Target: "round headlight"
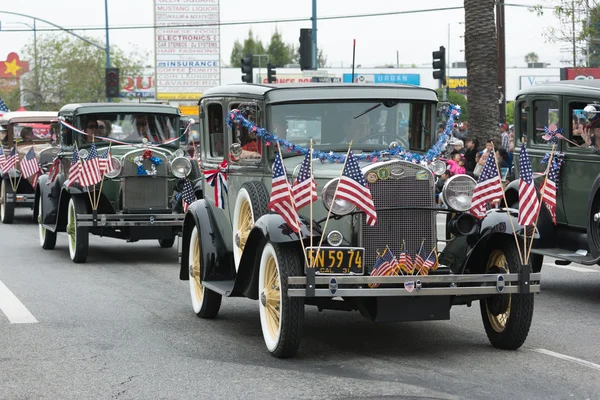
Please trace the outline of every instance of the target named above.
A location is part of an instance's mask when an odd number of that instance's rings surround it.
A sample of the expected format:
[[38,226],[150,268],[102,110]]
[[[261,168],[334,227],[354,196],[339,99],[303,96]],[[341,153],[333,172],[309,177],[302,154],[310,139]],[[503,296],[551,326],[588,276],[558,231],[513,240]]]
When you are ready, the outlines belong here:
[[452,177],[447,180],[442,190],[442,194],[445,202],[451,210],[460,212],[464,212],[470,209],[473,193],[476,185],[476,181],[468,175],[460,174]]
[[324,187],[322,191],[322,200],[327,210],[331,209],[332,213],[339,215],[345,215],[350,213],[356,209],[356,205],[340,198],[336,198],[332,207],[332,202],[335,192],[337,185],[338,180],[337,178],[328,182]]
[[440,160],[436,160],[436,161],[432,163],[431,168],[432,171],[435,175],[440,176],[446,171],[447,167],[446,163]]
[[111,171],[107,171],[105,175],[109,178],[114,178],[118,176],[121,172],[122,169],[122,165],[118,158],[117,158],[113,156],[112,158],[112,162],[113,168]]
[[177,157],[183,157],[184,155],[184,151],[182,149],[178,149],[174,152],[174,156]]
[[85,149],[80,149],[78,152],[79,159],[87,159],[89,152]]
[[171,162],[171,169],[173,174],[178,178],[183,178],[190,173],[192,168],[191,163],[187,158],[183,157],[175,157]]

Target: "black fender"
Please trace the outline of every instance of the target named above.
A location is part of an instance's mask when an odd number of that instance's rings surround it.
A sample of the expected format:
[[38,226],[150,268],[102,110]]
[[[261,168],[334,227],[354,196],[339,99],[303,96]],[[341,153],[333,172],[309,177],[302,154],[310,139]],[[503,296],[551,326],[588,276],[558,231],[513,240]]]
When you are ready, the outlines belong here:
[[188,260],[189,248],[189,238],[194,227],[197,227],[200,243],[202,280],[233,280],[235,276],[235,267],[233,253],[232,231],[231,224],[222,211],[214,210],[214,205],[204,199],[200,199],[191,204],[184,218],[182,235],[183,239],[180,270],[180,280],[189,280],[189,264]]
[[594,258],[598,258],[600,255],[600,228],[597,226],[599,222],[594,221],[594,215],[600,211],[600,174],[598,174],[591,188],[588,203],[588,218],[587,235],[588,245],[591,253]]
[[41,200],[43,215],[39,216],[42,224],[55,227],[58,215],[59,201],[60,199],[62,182],[64,182],[64,178],[59,180],[62,176],[58,176],[56,180],[51,183],[48,175],[43,175],[38,178],[36,200],[35,204],[38,205]]
[[[278,244],[287,244],[293,247],[295,243],[299,253],[298,256],[303,258],[302,248],[298,234],[292,231],[279,214],[274,213],[264,215],[258,219],[250,233],[246,243],[245,249],[242,255],[233,290],[233,293],[242,294],[246,297],[253,299],[258,299],[258,280],[262,250],[267,241]],[[308,219],[300,217],[300,231],[305,247],[310,245],[310,227]],[[313,223],[313,244],[317,246],[321,236],[321,231],[317,225]]]
[[504,205],[510,208],[514,203],[518,202],[519,197],[518,193],[519,181],[518,179],[512,181],[506,186],[505,190],[506,202],[509,203]]

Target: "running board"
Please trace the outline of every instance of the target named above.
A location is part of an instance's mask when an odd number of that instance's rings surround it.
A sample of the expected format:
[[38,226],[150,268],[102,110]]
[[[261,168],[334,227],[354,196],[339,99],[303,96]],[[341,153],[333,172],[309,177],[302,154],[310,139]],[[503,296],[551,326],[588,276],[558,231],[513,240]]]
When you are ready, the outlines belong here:
[[532,248],[531,253],[555,258],[584,265],[594,265],[600,263],[600,257],[595,258],[594,259],[590,252],[586,255],[579,255],[571,250],[562,249],[554,248]]

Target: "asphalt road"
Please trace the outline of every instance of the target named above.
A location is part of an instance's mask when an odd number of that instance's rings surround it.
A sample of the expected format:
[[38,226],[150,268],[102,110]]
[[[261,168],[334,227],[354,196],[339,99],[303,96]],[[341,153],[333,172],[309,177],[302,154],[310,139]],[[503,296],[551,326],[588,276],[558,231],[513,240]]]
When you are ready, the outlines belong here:
[[87,264],[73,264],[69,259],[65,233],[59,236],[56,250],[45,251],[39,246],[37,226],[30,221],[30,211],[18,210],[14,226],[0,225],[1,260],[0,272],[0,399],[407,399],[600,399],[600,346],[598,342],[600,323],[600,267],[571,268],[544,265],[542,291],[537,297],[533,325],[525,345],[517,351],[499,351],[490,346],[483,329],[478,304],[452,308],[452,320],[439,322],[374,324],[355,313],[307,309],[304,339],[297,358],[288,360],[274,359],[266,351],[261,334],[257,302],[244,299],[224,299],[218,319],[209,322],[196,317],[191,308],[188,283],[179,281],[176,249],[161,249],[155,241],[128,243],[106,238],[90,237],[90,255]]

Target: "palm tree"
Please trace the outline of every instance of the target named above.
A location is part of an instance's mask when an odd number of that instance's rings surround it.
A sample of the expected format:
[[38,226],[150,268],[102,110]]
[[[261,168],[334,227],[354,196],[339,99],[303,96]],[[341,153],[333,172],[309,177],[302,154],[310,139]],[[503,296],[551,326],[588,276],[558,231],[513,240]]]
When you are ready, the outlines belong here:
[[538,55],[534,52],[530,52],[525,55],[525,61],[529,67],[529,64],[533,63],[537,63],[539,60],[539,59]]
[[465,55],[467,67],[467,76],[469,84],[467,90],[467,94],[469,114],[469,135],[478,139],[481,145],[491,138],[499,135],[499,103],[500,95],[497,84],[498,66],[498,54],[497,37],[495,21],[495,0],[464,0],[465,18]]

